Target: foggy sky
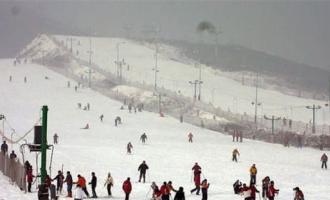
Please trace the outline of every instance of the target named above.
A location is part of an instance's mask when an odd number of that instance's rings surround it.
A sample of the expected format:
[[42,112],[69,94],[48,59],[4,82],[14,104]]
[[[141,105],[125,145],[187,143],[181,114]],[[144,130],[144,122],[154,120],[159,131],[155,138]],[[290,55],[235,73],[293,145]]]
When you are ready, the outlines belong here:
[[[21,1],[10,4],[19,7],[20,12],[16,18],[16,24],[30,12],[46,21],[62,24],[66,29],[59,32],[68,34],[91,29],[94,35],[136,35],[147,34],[146,30],[150,30],[156,27],[160,30],[160,36],[164,38],[197,41],[201,40],[196,31],[197,24],[201,21],[209,21],[217,27],[221,27],[222,33],[219,38],[220,43],[231,43],[238,44],[284,57],[296,61],[324,68],[330,69],[330,1],[273,1],[269,0],[259,1],[140,1],[67,1],[51,1],[46,2],[36,1]],[[41,29],[41,25],[31,23],[35,30]],[[0,6],[4,5],[5,1],[1,1]],[[0,19],[0,34],[2,28]],[[124,27],[130,27],[125,32]]]

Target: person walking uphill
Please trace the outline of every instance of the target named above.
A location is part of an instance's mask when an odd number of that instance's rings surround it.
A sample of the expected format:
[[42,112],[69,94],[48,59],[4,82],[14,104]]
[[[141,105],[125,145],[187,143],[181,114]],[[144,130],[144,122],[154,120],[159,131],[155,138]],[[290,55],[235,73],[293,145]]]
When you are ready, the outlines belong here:
[[130,181],[130,177],[128,177],[123,183],[122,188],[125,193],[125,200],[129,200],[129,196],[132,190],[132,186]]
[[174,200],[185,200],[185,196],[183,187],[179,187],[179,189],[176,193],[174,197]]
[[141,140],[144,145],[147,139],[147,137],[146,133],[143,133],[140,138],[140,140]]
[[139,165],[138,170],[139,172],[140,170],[139,182],[141,182],[141,178],[143,178],[143,183],[145,183],[145,178],[146,172],[149,168],[145,161],[144,161]]
[[327,164],[328,158],[326,154],[324,153],[321,158],[322,164],[321,166],[322,170],[323,168],[327,169]]
[[250,186],[252,184],[256,184],[256,179],[257,169],[255,165],[256,164],[253,164],[250,169],[250,178],[251,176],[250,181]]
[[104,186],[108,186],[107,187],[108,196],[111,196],[112,195],[111,188],[113,185],[113,179],[110,173],[109,171],[108,176],[105,182]]
[[191,190],[191,194],[192,193],[196,191],[196,195],[199,195],[200,189],[201,182],[200,184],[201,176],[200,178],[201,174],[201,171],[196,171],[198,172],[194,173],[194,178],[195,188]]
[[94,172],[91,173],[92,177],[91,182],[90,180],[89,185],[91,185],[92,191],[92,198],[97,198],[96,191],[95,191],[97,184],[97,177],[96,177]]

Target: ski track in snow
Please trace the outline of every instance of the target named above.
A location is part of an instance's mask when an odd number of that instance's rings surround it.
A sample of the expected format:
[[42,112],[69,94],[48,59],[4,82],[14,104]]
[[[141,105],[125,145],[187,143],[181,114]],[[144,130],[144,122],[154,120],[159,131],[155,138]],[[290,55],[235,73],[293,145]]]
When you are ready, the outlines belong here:
[[[242,143],[233,143],[231,137],[184,123],[182,124],[176,119],[169,117],[161,118],[155,113],[144,112],[135,114],[124,110],[120,110],[121,103],[110,99],[94,91],[87,89],[79,89],[75,93],[74,88],[75,83],[71,79],[71,88],[66,87],[68,79],[42,66],[32,64],[12,66],[12,60],[0,60],[0,110],[15,129],[14,140],[31,128],[40,116],[41,105],[48,105],[49,109],[48,122],[48,142],[52,143],[52,137],[55,132],[59,134],[59,145],[55,146],[52,170],[52,178],[64,163],[64,171],[70,170],[75,180],[78,173],[90,181],[92,170],[96,173],[98,180],[97,192],[99,196],[106,196],[106,190],[103,186],[107,173],[110,171],[114,178],[114,187],[112,191],[116,199],[123,199],[124,195],[121,188],[122,183],[127,177],[131,177],[133,188],[131,199],[138,200],[145,200],[151,181],[155,181],[159,186],[164,181],[172,181],[175,188],[183,186],[188,199],[194,200],[201,199],[201,196],[190,195],[190,190],[194,185],[191,179],[192,174],[191,167],[197,161],[202,167],[203,176],[210,182],[209,199],[236,200],[243,198],[233,194],[232,185],[236,179],[249,183],[249,168],[254,162],[258,168],[257,183],[260,191],[261,179],[268,174],[275,182],[275,186],[281,190],[276,200],[291,200],[293,195],[292,187],[299,186],[304,192],[307,200],[324,200],[329,199],[329,172],[320,169],[320,157],[323,152],[313,149],[286,148],[277,144],[270,144],[258,141],[246,140]],[[9,185],[7,179],[0,174],[0,198],[7,200],[26,199],[37,199],[36,193],[24,194],[19,189]],[[144,159],[149,166],[146,184],[135,183],[138,179],[138,166]],[[238,164],[230,161],[233,148],[238,148],[241,154]],[[77,108],[78,101],[85,105],[88,101],[91,106],[91,111],[84,111]],[[140,143],[139,137],[145,131],[148,136],[147,146]],[[126,146],[129,141],[133,144],[133,155],[126,155]],[[113,126],[116,115],[122,118],[123,124],[117,127]],[[27,158],[31,161],[35,170],[35,154],[26,153]],[[188,143],[187,133],[191,131],[194,135],[194,143]],[[91,126],[90,130],[81,129],[87,122]],[[104,123],[100,122],[98,116],[104,113]],[[6,135],[10,137],[10,131],[5,123]],[[33,133],[28,136],[28,140],[32,141]],[[28,83],[22,82],[26,75]],[[14,81],[8,81],[10,74]],[[14,145],[15,149],[18,153],[18,145]],[[47,81],[44,76],[50,77]],[[50,157],[48,153],[48,162]]]

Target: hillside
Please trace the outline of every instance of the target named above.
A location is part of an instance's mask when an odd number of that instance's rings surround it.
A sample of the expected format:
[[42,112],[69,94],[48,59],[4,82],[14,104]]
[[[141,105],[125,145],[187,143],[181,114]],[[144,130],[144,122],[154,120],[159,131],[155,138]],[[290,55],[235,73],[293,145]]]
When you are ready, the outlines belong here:
[[[106,191],[102,186],[106,174],[110,171],[114,178],[113,199],[122,199],[124,195],[121,189],[121,183],[126,177],[131,176],[133,183],[132,199],[141,200],[145,199],[148,192],[151,181],[156,181],[159,185],[164,181],[172,180],[174,187],[183,186],[186,193],[187,199],[196,200],[201,197],[189,194],[189,190],[193,188],[191,180],[191,166],[197,161],[202,167],[204,177],[208,179],[211,184],[209,191],[209,199],[238,200],[243,198],[232,193],[232,183],[237,179],[248,182],[249,178],[248,170],[252,163],[256,163],[258,170],[257,180],[259,184],[262,177],[269,175],[281,192],[277,197],[278,200],[292,199],[292,188],[298,186],[303,189],[306,199],[327,199],[329,178],[327,171],[321,171],[319,162],[320,151],[307,148],[303,149],[287,148],[277,145],[250,140],[246,140],[242,143],[232,143],[231,137],[190,125],[186,123],[180,124],[177,120],[170,117],[160,117],[156,114],[147,112],[130,113],[126,110],[119,110],[122,103],[114,101],[94,91],[80,87],[76,93],[73,88],[77,83],[42,66],[33,64],[24,64],[13,66],[13,60],[1,60],[0,65],[0,89],[2,97],[0,101],[0,109],[17,133],[13,135],[16,139],[30,128],[39,117],[41,105],[49,105],[48,142],[52,144],[52,136],[55,132],[59,134],[59,143],[55,148],[52,170],[52,176],[64,164],[64,171],[70,170],[75,178],[78,172],[90,180],[90,172],[95,171],[99,181],[97,192],[99,196],[105,196]],[[1,186],[0,197],[8,200],[25,199],[35,199],[36,193],[24,195],[17,189],[4,190]],[[137,166],[145,159],[150,168],[148,172],[146,184],[137,183]],[[238,148],[241,153],[238,164],[231,161],[231,153],[234,148]],[[77,108],[78,101],[84,105],[88,102],[91,106],[91,111],[85,111]],[[140,144],[139,137],[144,131],[148,134],[148,140],[146,145]],[[130,140],[134,146],[132,155],[126,155],[126,145]],[[123,124],[115,128],[113,120],[117,116],[122,117]],[[194,143],[187,143],[187,134],[190,130],[194,135]],[[35,155],[26,152],[26,156],[34,163]],[[90,123],[90,130],[81,129],[86,123]],[[99,121],[99,114],[104,114],[105,118],[103,123]],[[5,123],[5,132],[7,136],[10,131],[9,127]],[[71,81],[71,87],[67,88],[67,81]],[[32,142],[32,135],[28,135],[28,141]],[[7,183],[0,175],[1,183]],[[27,76],[27,84],[22,80]],[[15,143],[14,148],[18,152],[18,147]],[[12,81],[7,80],[12,75]]]

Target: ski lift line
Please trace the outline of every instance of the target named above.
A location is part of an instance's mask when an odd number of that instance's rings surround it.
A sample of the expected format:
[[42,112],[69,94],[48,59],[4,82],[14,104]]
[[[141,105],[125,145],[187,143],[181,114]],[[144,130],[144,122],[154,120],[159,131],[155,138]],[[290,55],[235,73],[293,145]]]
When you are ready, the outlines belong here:
[[[0,135],[7,141],[11,144],[16,144],[22,140],[30,133],[34,130],[34,126],[29,130],[22,136],[16,140],[11,140],[10,138],[6,137],[2,131],[0,131]],[[40,122],[41,118],[34,124],[36,125]]]

